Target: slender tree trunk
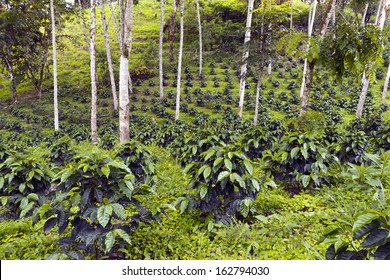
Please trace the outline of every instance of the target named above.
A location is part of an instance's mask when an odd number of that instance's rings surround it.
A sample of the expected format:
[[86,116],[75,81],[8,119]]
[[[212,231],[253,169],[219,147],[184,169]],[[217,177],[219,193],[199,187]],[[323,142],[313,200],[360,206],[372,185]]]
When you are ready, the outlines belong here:
[[171,14],[169,22],[168,34],[169,48],[169,61],[172,62],[174,61],[173,44],[174,46],[174,34],[176,22],[177,7],[179,2],[179,0],[173,0],[173,5],[174,5],[172,14]]
[[300,111],[300,116],[307,112],[308,108],[309,100],[310,96],[310,92],[313,74],[314,68],[316,61],[314,60],[310,62],[308,62],[308,65],[306,75],[304,90],[302,98],[302,101]]
[[[308,36],[310,37],[312,36],[312,32],[313,30],[315,17],[317,4],[317,0],[316,0],[310,4],[309,14],[308,23]],[[306,82],[307,74],[307,59],[305,59],[304,62],[304,66],[303,70],[301,88],[300,93],[300,97],[302,98],[304,94]]]
[[7,65],[8,70],[10,79],[10,88],[13,100],[13,103],[16,104],[18,102],[17,97],[17,93],[15,80],[13,70],[12,63],[8,62]]
[[197,16],[198,21],[199,39],[199,76],[203,75],[202,74],[202,70],[203,52],[202,33],[202,29],[201,18],[200,13],[199,0],[196,0]]
[[293,27],[293,8],[292,10],[293,5],[293,1],[291,0],[290,1],[290,29],[294,28]]
[[254,124],[256,125],[258,121],[259,101],[260,96],[260,92],[262,88],[262,74],[264,66],[264,17],[264,13],[261,18],[260,35],[260,44],[259,48],[260,54],[260,63],[258,73],[258,80],[256,90],[255,108],[254,119]]
[[[302,116],[308,109],[312,79],[314,73],[314,69],[316,62],[315,58],[312,61],[308,62],[307,67],[305,78],[304,91],[303,89],[302,101],[300,111],[300,116]],[[326,33],[333,14],[336,4],[336,0],[330,0],[330,4],[328,7],[325,20],[323,22],[320,31],[320,37],[323,38]],[[315,10],[313,6],[313,12],[312,17],[311,26],[309,31],[312,32],[314,22]]]
[[159,43],[159,75],[160,95],[160,99],[163,99],[164,95],[163,76],[163,45],[164,25],[164,0],[160,0],[160,24]]
[[181,0],[180,15],[180,40],[179,51],[177,75],[177,86],[176,105],[176,109],[175,120],[179,120],[180,108],[180,98],[181,82],[181,78],[182,58],[183,49],[184,29],[184,14],[185,0]]
[[51,0],[50,3],[51,16],[52,30],[52,39],[53,67],[53,72],[54,92],[54,129],[57,131],[59,128],[58,106],[58,95],[57,74],[57,62],[56,41],[56,29],[55,24],[54,9],[54,5],[53,0]]
[[271,76],[272,72],[272,60],[273,59],[269,58],[267,69],[267,75],[270,76]]
[[363,15],[362,16],[362,26],[366,25],[365,24],[367,14],[369,5],[369,3],[366,3]]
[[238,113],[239,117],[242,117],[244,104],[245,88],[246,80],[247,68],[247,64],[249,56],[249,45],[251,34],[251,29],[252,13],[254,2],[254,0],[248,0],[248,3],[247,18],[245,35],[244,44],[244,53],[243,53],[241,70],[240,79],[239,102],[239,111]]
[[387,91],[388,89],[390,77],[390,62],[388,68],[387,72],[386,77],[383,88],[381,102],[384,103],[386,102]]
[[96,57],[95,44],[96,22],[96,0],[91,0],[91,18],[90,41],[90,63],[91,85],[91,139],[93,144],[95,145],[98,143],[97,134],[97,101],[96,68]]
[[[369,85],[369,80],[367,76],[364,71],[362,81],[362,90],[359,99],[356,111],[356,118],[360,118],[362,117],[364,108],[365,100],[368,91]],[[379,26],[380,31],[382,31],[384,26],[385,14],[386,13],[385,8],[385,1],[381,0],[378,9],[377,16],[375,22],[375,24]],[[383,22],[382,20],[381,18],[383,18]]]
[[111,1],[108,1],[108,5],[110,10],[111,16],[111,17],[113,20],[115,33],[118,39],[118,40],[120,51],[123,51],[121,50],[122,46],[122,40],[120,32],[118,27],[116,18],[113,9]]
[[120,60],[120,80],[119,103],[119,133],[120,143],[126,142],[130,140],[129,121],[129,85],[129,80],[131,80],[128,68],[128,61],[131,50],[132,40],[132,33],[133,11],[133,0],[125,0],[123,5],[122,0],[120,8],[122,12],[123,16],[121,22],[122,46],[122,50]]
[[113,99],[113,105],[115,110],[118,110],[118,103],[116,87],[114,73],[112,65],[111,52],[110,47],[108,30],[104,11],[104,0],[99,0],[100,2],[102,23],[104,34],[105,43],[107,60],[110,78],[111,87]]

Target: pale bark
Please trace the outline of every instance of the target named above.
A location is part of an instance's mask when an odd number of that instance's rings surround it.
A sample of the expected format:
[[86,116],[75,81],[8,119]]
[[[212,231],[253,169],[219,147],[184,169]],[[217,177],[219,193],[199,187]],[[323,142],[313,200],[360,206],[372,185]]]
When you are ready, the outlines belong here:
[[108,67],[109,71],[111,87],[113,99],[113,105],[115,110],[118,110],[118,103],[116,87],[114,73],[112,65],[111,51],[110,48],[109,37],[107,25],[104,10],[104,0],[98,0],[100,1],[101,15],[103,29],[105,42],[106,54]]
[[198,21],[199,39],[199,76],[203,75],[202,74],[202,70],[203,52],[202,33],[202,29],[201,18],[200,13],[199,0],[196,0],[197,16]]
[[383,88],[381,102],[384,103],[386,102],[387,91],[388,89],[390,77],[390,62],[389,64],[386,77]]
[[177,78],[177,88],[176,103],[176,107],[175,120],[179,120],[180,108],[180,98],[181,82],[181,78],[182,58],[183,49],[184,29],[184,14],[185,0],[181,0],[180,15],[180,34],[179,55],[178,59]]
[[362,16],[362,26],[366,25],[365,24],[367,14],[369,5],[369,3],[366,3],[363,15]]
[[[315,17],[317,4],[317,0],[316,0],[310,4],[309,12],[308,25],[308,36],[311,37],[312,35],[314,24]],[[304,66],[303,70],[301,87],[300,92],[300,96],[302,99],[304,92],[306,83],[307,73],[307,59],[304,59]]]
[[[314,72],[314,68],[316,63],[316,59],[313,59],[313,60],[307,63],[307,67],[306,72],[304,83],[304,88],[302,97],[302,101],[300,111],[300,116],[301,116],[306,112],[307,112],[309,102],[310,94],[312,79]],[[336,0],[330,0],[330,4],[328,7],[325,20],[324,20],[320,29],[320,38],[323,38],[326,33],[334,11],[336,4]],[[313,30],[313,26],[314,22],[315,10],[313,6],[313,11],[311,25],[309,31],[312,32]]]
[[132,40],[132,33],[133,11],[133,0],[125,0],[123,5],[123,1],[121,1],[120,9],[123,16],[121,18],[121,22],[122,48],[120,60],[120,78],[119,101],[119,133],[120,143],[126,142],[130,140],[129,121],[129,87],[131,91],[131,89],[129,84],[130,76],[128,68],[128,61],[131,50]]
[[172,62],[174,61],[173,47],[174,43],[174,33],[176,22],[176,20],[177,8],[179,0],[173,0],[173,11],[170,17],[168,31],[169,50],[169,61]]
[[292,10],[293,5],[293,1],[291,0],[290,1],[290,29],[294,28],[293,27],[293,8]]
[[98,144],[97,133],[97,102],[96,69],[96,52],[95,48],[96,18],[96,0],[91,0],[91,17],[90,40],[90,64],[91,86],[91,140],[93,144]]
[[164,25],[164,0],[160,0],[160,24],[159,43],[159,75],[160,95],[160,99],[163,99],[164,95],[163,76],[163,45]]
[[[364,71],[362,81],[362,90],[359,99],[356,111],[356,115],[357,119],[362,117],[364,108],[365,100],[368,91],[369,85],[369,80],[367,76]],[[382,31],[384,26],[385,17],[386,11],[385,12],[386,1],[381,0],[378,9],[377,16],[375,22],[375,24],[379,26],[380,31]],[[383,91],[382,93],[382,101],[383,99]],[[386,85],[386,80],[385,83]]]
[[56,40],[56,29],[55,24],[54,9],[54,5],[53,0],[51,0],[50,3],[51,16],[52,34],[52,45],[53,65],[53,70],[54,96],[54,129],[57,131],[59,128],[58,106],[58,97],[57,66],[57,61]]
[[117,22],[114,11],[112,7],[112,5],[110,1],[108,1],[108,5],[110,10],[111,16],[111,17],[113,20],[115,33],[118,39],[118,40],[120,51],[122,51],[122,40],[120,32],[118,27]]
[[88,46],[90,42],[88,41],[87,28],[86,20],[84,14],[82,5],[81,0],[78,0],[79,8],[80,6],[80,11],[82,19],[83,27],[84,38],[86,42],[86,43]]
[[267,70],[267,75],[270,76],[271,76],[272,72],[272,59],[270,58],[268,63]]
[[254,0],[248,0],[247,20],[246,25],[244,44],[244,53],[243,53],[241,70],[240,79],[239,102],[239,111],[238,113],[239,117],[242,117],[244,104],[245,89],[247,70],[247,64],[249,56],[249,44],[251,36],[251,32],[252,12],[254,4]]

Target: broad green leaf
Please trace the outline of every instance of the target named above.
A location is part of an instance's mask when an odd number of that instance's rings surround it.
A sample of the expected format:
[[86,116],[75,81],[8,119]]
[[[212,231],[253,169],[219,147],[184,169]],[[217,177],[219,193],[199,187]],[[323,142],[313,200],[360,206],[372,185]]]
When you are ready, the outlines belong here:
[[21,220],[32,208],[34,206],[34,202],[31,202],[27,204],[22,210],[20,214],[20,215]]
[[213,164],[213,167],[215,167],[220,164],[223,160],[223,159],[224,158],[220,157],[216,159]]
[[31,193],[26,196],[29,200],[30,199],[38,201],[39,199],[38,195],[34,193]]
[[208,166],[204,169],[203,174],[204,179],[210,178],[209,177],[211,173],[211,168]]
[[19,192],[22,193],[23,193],[26,187],[25,183],[21,183],[19,186]]
[[230,175],[230,172],[228,171],[222,171],[220,174],[219,172],[218,179],[216,180],[220,181],[224,180],[226,178]]
[[202,184],[199,189],[199,194],[201,199],[205,199],[204,198],[206,195],[208,191],[208,189],[207,185],[203,184]]
[[355,232],[354,233],[353,237],[358,240],[362,238],[369,233],[378,228],[382,225],[380,219],[376,219],[371,222],[370,223],[363,226]]
[[110,251],[112,248],[114,244],[115,240],[115,236],[113,232],[111,231],[107,233],[104,240],[105,250],[106,253]]
[[260,186],[257,180],[255,179],[251,179],[252,185],[256,191],[259,191],[260,190]]
[[102,166],[101,169],[102,173],[107,177],[105,178],[108,178],[110,173],[110,169],[109,167],[105,165],[106,166]]
[[[102,227],[106,227],[109,221],[110,217],[112,213],[112,207],[107,207],[110,205],[104,205],[100,207],[99,206],[97,213],[97,218],[99,223]],[[111,212],[110,210],[111,208]]]
[[61,180],[60,183],[62,183],[66,182],[67,179],[73,174],[74,170],[70,168],[66,169],[65,169],[61,176]]
[[390,241],[383,245],[378,247],[374,255],[374,259],[377,260],[390,260]]
[[302,175],[301,178],[304,189],[305,188],[309,185],[310,181],[310,176],[308,175]]
[[34,177],[35,173],[35,172],[36,171],[32,170],[28,173],[27,180],[28,181],[29,181]]
[[251,163],[247,160],[245,158],[244,162],[244,166],[245,164],[246,169],[251,177],[253,174],[253,167]]
[[380,214],[375,212],[367,212],[358,216],[353,225],[352,230],[353,234],[355,234],[355,232],[364,226],[370,223],[374,220],[379,218],[380,216]]
[[113,203],[115,204],[111,204],[113,211],[120,219],[124,220],[126,219],[126,215],[124,207],[121,204],[117,203]]
[[206,155],[204,159],[206,161],[213,156],[216,152],[215,150],[209,150]]
[[225,166],[231,173],[232,171],[232,163],[229,159],[225,158],[224,161]]
[[1,199],[2,205],[5,206],[7,205],[8,201],[8,196],[2,196]]
[[0,176],[0,189],[2,189],[4,185],[4,180],[5,182],[4,177]]
[[197,176],[201,176],[199,175],[202,174],[204,170],[208,167],[210,167],[208,165],[204,165],[200,167],[197,173]]
[[367,236],[364,241],[361,245],[361,247],[366,248],[373,248],[377,246],[383,245],[386,241],[389,236],[389,231],[385,229],[376,229]]
[[259,215],[255,216],[255,218],[263,222],[268,222],[269,221],[267,217],[263,215]]
[[125,241],[129,244],[131,244],[131,240],[130,237],[124,230],[120,229],[116,229],[115,232],[116,233]]
[[292,149],[290,153],[291,158],[294,159],[298,153],[300,149],[299,147],[296,147]]
[[248,216],[250,208],[248,206],[245,202],[245,200],[244,200],[240,202],[239,211],[243,216],[245,219]]
[[49,219],[45,222],[43,229],[44,227],[44,231],[45,233],[49,231],[55,226],[57,222],[57,218],[54,217]]
[[184,213],[187,208],[188,204],[188,199],[184,199],[181,201],[180,208],[180,212],[183,213]]
[[301,153],[305,159],[308,159],[308,153],[307,149],[303,149],[305,148],[301,149]]

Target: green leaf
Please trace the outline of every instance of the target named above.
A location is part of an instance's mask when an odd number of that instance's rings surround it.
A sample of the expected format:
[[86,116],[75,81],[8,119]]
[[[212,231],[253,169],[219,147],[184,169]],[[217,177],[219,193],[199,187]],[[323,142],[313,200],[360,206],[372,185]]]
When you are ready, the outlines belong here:
[[306,160],[308,157],[308,153],[307,149],[302,148],[301,151],[301,153]]
[[253,174],[253,167],[251,163],[247,160],[245,158],[244,163],[245,167],[249,174],[250,175],[252,176]]
[[268,222],[269,221],[267,217],[263,215],[259,215],[255,216],[255,218],[263,222]]
[[108,178],[110,174],[110,169],[109,167],[105,165],[106,166],[102,166],[101,169],[102,173],[107,177],[105,178]]
[[19,186],[19,192],[22,193],[23,193],[26,187],[25,183],[21,183]]
[[232,169],[232,163],[229,159],[225,158],[224,161],[225,166],[231,173]]
[[257,180],[255,179],[251,179],[252,185],[256,191],[259,191],[260,190],[260,186]]
[[305,188],[309,185],[310,181],[310,176],[308,175],[302,175],[301,178],[304,189]]
[[390,260],[390,242],[387,242],[387,243],[383,245],[378,247],[374,255],[374,259],[377,260]]
[[224,158],[220,157],[218,158],[214,161],[213,166],[214,167],[218,166],[223,160],[223,159]]
[[105,250],[106,253],[110,251],[112,248],[114,244],[115,240],[115,236],[113,232],[111,231],[107,233],[104,240]]
[[62,172],[61,179],[60,183],[64,183],[73,173],[75,171],[71,168],[67,168],[69,169],[66,169]]
[[209,177],[211,173],[211,168],[208,166],[204,169],[203,174],[204,179],[210,178]]
[[44,232],[46,233],[52,229],[56,224],[57,222],[57,218],[54,217],[49,219],[45,222],[43,229],[44,227]]
[[109,205],[104,205],[98,208],[97,217],[99,223],[102,227],[106,227],[110,219],[110,217],[112,213],[112,207]]
[[202,184],[199,189],[199,194],[201,199],[205,199],[204,198],[206,195],[208,191],[208,189],[207,185],[203,184]]
[[124,207],[121,204],[117,203],[116,203],[111,205],[114,213],[121,219],[124,220],[126,219],[126,215]]
[[291,158],[294,159],[298,153],[300,149],[299,147],[296,147],[292,149],[290,153]]
[[188,204],[188,199],[184,199],[181,201],[180,208],[181,213],[184,213],[187,208]]
[[28,205],[23,208],[20,214],[20,218],[26,217],[24,216],[31,210],[34,205],[34,202],[30,202]]
[[370,223],[363,226],[355,232],[354,233],[353,237],[358,240],[362,238],[369,233],[378,228],[382,225],[380,219],[375,219]]
[[5,206],[6,206],[6,205],[8,202],[8,196],[2,196],[1,199],[2,205]]
[[217,181],[221,181],[228,177],[230,174],[230,172],[228,171],[221,171],[223,172],[219,173]]
[[121,238],[129,244],[131,244],[131,240],[129,235],[123,230],[121,229],[116,229],[114,232],[118,234]]
[[389,231],[384,229],[376,229],[366,237],[364,241],[361,245],[361,247],[366,248],[373,248],[377,246],[383,245],[386,241],[389,236]]
[[380,216],[380,214],[375,212],[366,212],[358,216],[353,225],[352,230],[353,234],[355,234],[355,232],[364,226],[370,223],[374,220],[379,218]]

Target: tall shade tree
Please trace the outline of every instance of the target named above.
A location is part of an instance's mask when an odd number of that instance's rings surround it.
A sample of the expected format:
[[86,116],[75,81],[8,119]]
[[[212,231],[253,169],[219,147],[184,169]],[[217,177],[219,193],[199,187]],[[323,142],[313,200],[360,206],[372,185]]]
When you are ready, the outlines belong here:
[[[317,7],[317,0],[315,0],[310,3],[310,4],[308,20],[308,36],[311,37],[312,35],[314,23]],[[305,87],[307,71],[307,58],[305,58],[304,61],[304,66],[303,70],[301,88],[300,92],[300,96],[302,99]]]
[[[383,88],[381,102],[384,103],[386,102],[387,91],[389,86],[390,74],[390,62],[389,64],[385,80]],[[382,20],[383,22],[383,26],[386,16],[386,10],[387,8],[390,4],[390,0],[386,0],[384,5],[383,8],[382,13],[384,13],[381,17],[381,23],[380,23],[382,26]]]
[[[303,92],[301,105],[300,110],[300,116],[307,112],[309,101],[311,88],[312,80],[314,73],[314,68],[317,61],[317,58],[313,58],[312,60],[308,62],[307,73],[306,71],[305,78],[304,88]],[[336,6],[336,0],[330,0],[327,9],[325,18],[321,26],[320,31],[319,39],[322,40],[326,33],[334,10]]]
[[95,48],[96,22],[96,0],[91,0],[91,17],[90,40],[90,65],[91,87],[91,139],[93,144],[98,144],[97,133],[97,92],[96,69],[96,52]]
[[52,34],[52,45],[53,67],[53,75],[54,97],[54,129],[57,130],[59,129],[59,125],[58,106],[58,91],[57,70],[57,53],[56,48],[57,50],[56,43],[56,29],[55,22],[54,5],[53,0],[50,0],[50,12],[51,16]]
[[176,101],[176,105],[175,120],[179,120],[180,108],[180,98],[181,82],[181,78],[182,58],[183,51],[184,31],[184,16],[185,0],[181,0],[180,13],[180,35],[179,54],[178,58],[177,77],[177,88]]
[[128,84],[131,79],[128,68],[129,64],[129,56],[131,52],[132,40],[133,7],[133,0],[120,0],[120,10],[123,15],[120,26],[121,39],[122,45],[121,49],[120,64],[120,75],[119,98],[119,133],[120,143],[126,142],[130,140],[129,121],[129,87],[132,86]]
[[177,8],[179,4],[179,0],[173,0],[173,10],[170,16],[168,30],[169,51],[169,61],[172,62],[174,61],[174,52],[173,54],[174,39],[176,20]]
[[106,20],[104,9],[104,0],[99,0],[100,2],[100,6],[102,23],[104,35],[106,52],[107,61],[110,79],[112,93],[113,99],[113,105],[115,110],[118,110],[118,103],[117,92],[116,88],[115,79],[112,63],[111,52],[110,47],[108,30]]
[[163,45],[164,25],[164,0],[160,0],[160,23],[159,42],[159,84],[160,88],[159,90],[160,98],[163,99],[164,95],[163,75]]
[[[357,118],[361,118],[363,114],[365,99],[368,91],[369,83],[369,77],[368,77],[365,72],[364,72],[362,80],[362,90],[360,94],[358,103],[356,111],[356,116]],[[379,28],[379,31],[382,32],[384,27],[386,13],[386,9],[385,9],[387,1],[383,0],[381,0],[379,4],[378,10],[376,18],[375,23]]]
[[249,44],[251,36],[251,32],[252,14],[254,4],[254,0],[248,0],[247,18],[246,25],[244,44],[244,50],[242,59],[242,63],[240,75],[240,79],[239,100],[239,111],[238,113],[241,118],[242,116],[244,103],[245,89],[247,70],[247,66],[249,55]]
[[201,20],[200,9],[199,0],[196,0],[197,17],[198,21],[199,40],[199,76],[203,75],[202,74],[203,53],[202,33],[202,25]]

